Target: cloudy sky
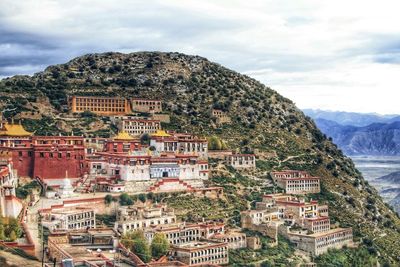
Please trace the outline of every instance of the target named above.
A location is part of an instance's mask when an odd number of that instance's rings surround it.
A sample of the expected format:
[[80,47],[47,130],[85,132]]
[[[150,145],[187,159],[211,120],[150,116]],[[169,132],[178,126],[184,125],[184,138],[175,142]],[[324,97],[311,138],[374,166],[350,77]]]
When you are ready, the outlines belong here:
[[175,51],[202,56],[257,79],[293,100],[301,108],[314,108],[362,112],[395,113],[400,114],[400,1],[346,0],[262,0],[241,1],[171,0],[147,1],[123,0],[104,1],[84,0],[0,0],[0,78],[17,74],[32,74],[51,64],[63,63],[74,57],[87,53],[110,51],[130,52],[148,50],[155,51]]

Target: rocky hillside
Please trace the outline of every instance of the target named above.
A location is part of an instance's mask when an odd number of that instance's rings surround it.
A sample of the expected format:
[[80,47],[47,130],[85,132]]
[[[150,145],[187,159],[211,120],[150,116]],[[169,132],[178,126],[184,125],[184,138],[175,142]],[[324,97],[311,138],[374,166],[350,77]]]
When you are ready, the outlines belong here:
[[[400,219],[379,197],[376,190],[369,185],[355,168],[353,162],[342,154],[316,127],[311,119],[307,118],[290,100],[284,98],[271,89],[253,79],[230,70],[197,56],[189,56],[177,53],[153,53],[148,52],[128,54],[112,53],[86,55],[72,60],[68,63],[49,67],[44,71],[31,76],[18,76],[2,80],[0,84],[0,101],[6,117],[25,118],[23,123],[29,129],[41,134],[50,134],[78,132],[90,135],[109,135],[114,131],[107,118],[80,116],[65,114],[68,95],[75,94],[102,95],[113,95],[158,98],[164,100],[163,109],[171,115],[171,123],[164,126],[170,129],[199,133],[206,136],[216,135],[225,140],[229,147],[245,150],[256,150],[263,155],[257,162],[258,171],[251,175],[259,180],[267,179],[266,173],[274,169],[293,168],[308,170],[313,174],[322,176],[322,193],[314,196],[322,201],[328,201],[331,208],[331,215],[339,225],[353,227],[356,240],[367,246],[370,253],[380,255],[385,261],[398,262],[400,253]],[[254,186],[245,173],[235,177],[236,185],[227,191],[233,201],[251,200],[266,190],[261,186]],[[225,110],[233,122],[217,128],[210,114],[212,107]],[[245,179],[248,186],[244,186],[241,179]],[[224,177],[217,179],[224,184]]]
[[330,137],[332,138],[334,143],[340,147],[346,155],[368,155],[391,156],[400,155],[400,121],[389,123],[374,123],[364,127],[348,126],[342,125],[332,121],[323,119],[315,119],[316,123],[319,128]]

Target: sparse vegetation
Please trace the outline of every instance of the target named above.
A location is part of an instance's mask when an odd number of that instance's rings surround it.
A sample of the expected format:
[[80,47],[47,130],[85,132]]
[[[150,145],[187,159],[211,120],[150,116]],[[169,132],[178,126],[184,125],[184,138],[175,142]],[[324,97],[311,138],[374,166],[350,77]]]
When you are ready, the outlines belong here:
[[[272,170],[291,169],[305,170],[322,177],[323,192],[313,197],[329,203],[331,217],[342,225],[352,226],[356,240],[368,239],[373,241],[372,247],[379,253],[381,261],[398,265],[400,252],[400,218],[382,200],[375,189],[366,182],[350,160],[317,129],[313,121],[296,108],[293,103],[255,80],[198,57],[188,56],[176,53],[135,53],[127,55],[118,53],[89,54],[75,59],[65,64],[50,67],[32,77],[20,76],[0,80],[1,102],[7,111],[3,113],[8,119],[25,111],[29,112],[37,110],[43,118],[37,120],[27,119],[22,122],[27,130],[40,134],[79,134],[108,137],[116,132],[108,118],[76,116],[67,120],[63,114],[67,109],[67,97],[72,94],[152,98],[157,97],[163,99],[163,111],[171,115],[171,123],[163,124],[167,129],[193,133],[225,141],[227,147],[236,151],[246,149],[263,153],[273,152],[274,156],[260,157],[257,161],[257,170],[251,173],[234,172],[215,163],[219,169],[212,173],[211,183],[225,187],[226,199],[220,202],[186,196],[164,199],[173,206],[187,208],[187,213],[181,212],[179,217],[196,220],[203,217],[216,219],[227,218],[232,223],[237,223],[237,212],[246,209],[250,202],[255,201],[261,192],[266,192],[271,189],[265,173]],[[233,121],[229,125],[216,125],[209,115],[212,107],[223,109]],[[53,111],[44,112],[33,105],[39,96],[48,97]],[[122,194],[119,199],[120,205],[129,205],[139,198]],[[222,144],[213,141],[213,148],[222,149]],[[140,196],[140,201],[147,200],[148,196]],[[369,195],[373,201],[368,201]]]

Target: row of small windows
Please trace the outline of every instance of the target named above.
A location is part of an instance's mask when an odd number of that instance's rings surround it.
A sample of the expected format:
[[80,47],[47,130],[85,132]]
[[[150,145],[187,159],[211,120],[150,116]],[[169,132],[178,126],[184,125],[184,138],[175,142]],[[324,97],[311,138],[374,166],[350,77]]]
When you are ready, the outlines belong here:
[[147,126],[149,125],[144,126],[132,125],[134,126],[129,125],[125,125],[124,129],[127,130],[140,130],[138,129],[143,130],[155,130],[160,129],[160,126],[159,125],[153,126]]
[[[52,152],[47,153],[43,152],[39,152],[39,157],[43,158],[48,155],[51,158],[56,158],[54,157],[62,158],[64,154],[64,153],[60,152],[56,153]],[[19,151],[18,154],[19,157],[23,157],[24,155],[24,154],[29,157],[31,157],[33,156],[33,152],[32,151],[28,151],[25,153],[21,151]],[[69,152],[65,153],[66,159],[67,158],[71,158],[71,153]],[[80,154],[79,159],[83,160],[83,155],[81,155]],[[73,156],[75,157],[73,158],[78,159],[78,156],[76,155]]]
[[124,104],[125,102],[124,100],[118,99],[95,99],[81,98],[77,98],[76,101],[77,105],[79,103],[120,103]]
[[340,243],[344,241],[352,240],[352,234],[350,233],[339,233],[341,234],[337,234],[330,236],[321,238],[317,240],[317,248],[320,248],[337,243]]
[[211,261],[216,264],[223,264],[227,263],[227,255],[223,255],[225,256],[219,256],[218,258],[212,257],[203,258],[195,259],[191,260],[191,264],[197,264],[209,261]]
[[77,220],[85,218],[89,218],[94,217],[94,212],[86,212],[84,213],[72,215],[69,215],[68,218],[68,220]]
[[217,248],[202,250],[197,252],[193,252],[191,253],[191,257],[199,257],[209,255],[212,257],[221,256],[226,254],[222,253],[224,254],[213,255],[211,254],[225,252],[227,251],[227,248],[225,247],[219,247],[221,248]]
[[78,229],[83,227],[90,226],[94,225],[94,221],[93,220],[91,221],[87,221],[80,223],[73,223],[68,225],[69,229]]
[[274,174],[274,177],[277,178],[286,178],[290,179],[303,178],[310,178],[310,175],[306,174]]
[[173,223],[175,222],[175,219],[173,218],[169,219],[164,219],[164,221],[159,220],[155,221],[153,220],[149,221],[145,221],[136,223],[132,223],[126,224],[126,227],[128,230],[133,229],[145,228],[151,225],[157,225]]
[[161,102],[157,101],[136,101],[133,103],[137,105],[150,106],[161,106]]
[[290,180],[286,182],[289,184],[319,184],[319,180]]
[[115,107],[109,108],[111,107],[103,108],[98,108],[94,107],[90,108],[84,107],[77,107],[76,110],[79,111],[107,111],[120,112],[124,112],[125,110],[125,108],[113,108]]
[[117,103],[107,104],[107,103],[105,104],[91,103],[87,105],[88,104],[79,104],[79,103],[75,106],[78,108],[87,107],[91,108],[96,107],[108,107],[106,108],[115,107],[123,107],[125,106],[124,103]]
[[[35,144],[42,144],[40,145],[47,144],[61,144],[61,140],[36,140]],[[72,145],[83,145],[83,142],[80,140],[64,140],[65,144]]]
[[254,161],[255,158],[253,157],[247,156],[243,157],[239,157],[235,156],[233,157],[229,157],[230,160],[235,161],[239,161],[237,160],[244,161],[242,160],[247,161]]

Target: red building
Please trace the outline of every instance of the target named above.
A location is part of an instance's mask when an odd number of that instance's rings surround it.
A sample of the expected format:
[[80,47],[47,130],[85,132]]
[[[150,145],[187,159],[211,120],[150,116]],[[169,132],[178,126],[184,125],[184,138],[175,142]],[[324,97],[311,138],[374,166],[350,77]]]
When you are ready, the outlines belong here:
[[84,141],[83,137],[69,136],[32,136],[32,134],[24,130],[22,126],[13,124],[4,123],[0,130],[0,153],[10,153],[14,166],[19,176],[36,177],[43,179],[56,179],[65,178],[67,173],[70,178],[78,178],[83,176],[87,171],[85,160],[85,154]]
[[107,152],[114,153],[125,153],[125,154],[140,150],[142,149],[142,145],[141,144],[140,139],[136,138],[133,137],[126,132],[122,131],[116,136],[106,141],[104,150]]
[[78,178],[83,176],[87,171],[85,161],[85,154],[84,141],[83,137],[67,136],[53,136],[49,137],[45,136],[39,136],[31,138],[33,145],[31,154],[33,157],[33,177],[40,177],[44,179],[59,178],[65,178],[67,175],[71,178]]

